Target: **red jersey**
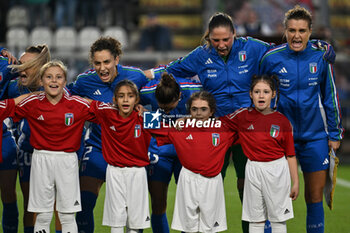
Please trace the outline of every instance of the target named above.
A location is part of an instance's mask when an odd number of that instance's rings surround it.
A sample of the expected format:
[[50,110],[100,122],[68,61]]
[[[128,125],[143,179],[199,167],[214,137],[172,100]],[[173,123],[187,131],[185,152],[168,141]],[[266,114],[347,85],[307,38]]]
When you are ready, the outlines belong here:
[[270,114],[265,115],[252,108],[241,108],[233,113],[219,118],[231,129],[238,132],[239,140],[245,155],[252,161],[260,161],[265,162],[275,160],[285,156],[291,156],[295,155],[293,135],[292,132],[292,127],[288,119],[284,115],[277,111]]
[[182,165],[189,170],[207,177],[214,177],[220,173],[224,162],[225,153],[232,144],[234,138],[235,132],[231,131],[223,127],[218,128],[214,127],[205,128],[187,127],[179,131],[173,128],[166,131],[162,130],[152,130],[151,132],[161,137],[156,137],[159,146],[166,144],[173,144],[176,150],[179,159]]
[[16,107],[14,120],[18,121],[23,118],[26,118],[31,129],[30,142],[33,147],[38,150],[46,150],[55,151],[74,152],[80,148],[81,142],[81,138],[85,121],[93,119],[93,115],[89,115],[89,102],[82,98],[77,96],[69,96],[64,94],[59,102],[54,105],[48,101],[44,92],[38,95],[31,95],[20,102]]
[[12,116],[14,113],[15,107],[15,103],[13,99],[10,99],[6,100],[0,101],[0,164],[3,160],[2,159],[2,149],[1,151],[2,145],[2,139],[3,129],[3,125],[2,121],[8,117]]
[[148,149],[151,138],[151,134],[143,129],[143,121],[136,111],[133,111],[129,117],[123,118],[115,107],[110,104],[97,101],[93,101],[90,108],[90,112],[94,114],[97,119],[97,123],[101,125],[102,150],[105,161],[111,165],[121,167],[134,167],[132,166],[142,167],[149,164]]

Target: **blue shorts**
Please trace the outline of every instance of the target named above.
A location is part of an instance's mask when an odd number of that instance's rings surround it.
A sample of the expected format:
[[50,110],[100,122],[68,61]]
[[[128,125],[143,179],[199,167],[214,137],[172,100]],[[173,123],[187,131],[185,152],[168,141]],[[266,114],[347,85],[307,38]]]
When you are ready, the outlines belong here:
[[85,152],[81,161],[80,168],[80,176],[88,176],[103,180],[105,180],[106,176],[107,163],[104,159],[103,157],[102,150],[98,148],[91,146],[86,146],[85,148]]
[[11,135],[11,133],[7,131],[7,132],[3,134],[2,143],[2,157],[3,161],[4,162],[0,163],[0,170],[16,170],[17,168],[17,151],[16,144],[14,139]]
[[149,152],[150,158],[150,164],[146,167],[148,179],[150,181],[160,181],[169,184],[170,181],[173,173],[174,173],[175,183],[177,183],[180,171],[181,171],[182,166],[177,156],[160,156]]
[[28,152],[23,150],[19,150],[17,157],[18,161],[19,177],[20,182],[29,182],[30,176],[31,160],[33,151]]
[[298,159],[300,165],[303,172],[313,172],[318,171],[325,170],[329,168],[329,156],[328,154],[329,150],[328,143],[328,139],[323,139],[311,141],[295,141],[295,147],[296,155]]

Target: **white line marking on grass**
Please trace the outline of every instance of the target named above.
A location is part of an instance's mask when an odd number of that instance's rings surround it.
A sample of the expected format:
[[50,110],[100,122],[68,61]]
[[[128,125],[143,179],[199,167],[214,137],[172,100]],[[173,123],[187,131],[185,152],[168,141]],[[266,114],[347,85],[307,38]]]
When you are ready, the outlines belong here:
[[339,178],[337,178],[336,181],[336,185],[338,185],[348,188],[350,188],[350,182],[346,180]]

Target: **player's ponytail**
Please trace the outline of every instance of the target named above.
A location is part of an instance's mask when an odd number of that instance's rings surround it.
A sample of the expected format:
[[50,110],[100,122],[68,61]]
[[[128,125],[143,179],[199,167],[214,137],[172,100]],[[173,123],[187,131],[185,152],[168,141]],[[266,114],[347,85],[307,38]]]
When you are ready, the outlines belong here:
[[[8,67],[12,68],[12,72],[19,73],[25,71],[32,68],[32,73],[31,71],[32,76],[27,76],[27,81],[25,87],[27,87],[29,90],[34,91],[38,90],[40,86],[40,75],[39,73],[42,66],[51,60],[51,56],[50,51],[47,45],[43,44],[43,45],[30,46],[25,49],[25,53],[36,54],[34,58],[29,61],[22,64],[11,65]],[[19,79],[18,84],[21,88],[24,86],[21,79]]]
[[176,81],[172,74],[168,74],[167,72],[163,72],[160,81],[156,88],[155,92],[155,96],[157,100],[157,102],[166,105],[166,104],[170,104],[180,99],[180,86]]

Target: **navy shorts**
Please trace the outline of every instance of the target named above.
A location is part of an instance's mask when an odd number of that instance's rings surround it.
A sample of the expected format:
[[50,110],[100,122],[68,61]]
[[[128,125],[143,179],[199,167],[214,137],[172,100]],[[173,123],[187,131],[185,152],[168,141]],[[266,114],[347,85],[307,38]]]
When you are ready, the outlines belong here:
[[30,178],[31,160],[33,151],[27,152],[29,151],[19,150],[18,154],[17,155],[18,160],[19,178],[20,182],[29,182]]
[[88,176],[103,180],[105,180],[106,176],[107,163],[104,159],[103,157],[102,150],[98,148],[92,146],[89,146],[85,147],[85,152],[81,160],[80,169],[80,176]]
[[150,164],[146,167],[148,179],[150,181],[158,181],[163,182],[169,184],[170,180],[171,180],[172,174],[174,174],[175,182],[177,183],[180,171],[181,171],[182,166],[177,156],[160,156],[149,152],[150,160]]
[[296,155],[298,159],[300,165],[303,172],[313,172],[318,171],[325,170],[329,168],[329,156],[328,154],[329,150],[328,143],[328,139],[326,138],[324,139],[317,140],[311,141],[295,141],[295,147]]

